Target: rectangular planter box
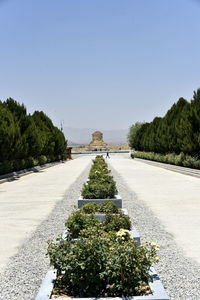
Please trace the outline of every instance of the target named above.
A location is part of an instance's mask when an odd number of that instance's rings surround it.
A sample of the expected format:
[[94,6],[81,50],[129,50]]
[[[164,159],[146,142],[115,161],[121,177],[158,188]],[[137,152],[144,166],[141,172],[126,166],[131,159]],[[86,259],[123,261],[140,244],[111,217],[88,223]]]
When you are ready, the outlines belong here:
[[78,200],[78,208],[80,208],[84,205],[88,203],[94,202],[98,204],[101,204],[105,202],[111,201],[115,203],[118,208],[122,208],[122,200],[119,194],[118,194],[114,197],[116,198],[108,199],[83,199],[82,195]]
[[[151,268],[150,273],[152,278],[152,282],[148,282],[152,292],[152,296],[136,296],[120,297],[99,298],[97,299],[100,300],[122,300],[126,299],[137,300],[170,300],[170,299],[165,290],[154,268]],[[35,300],[50,300],[53,288],[53,282],[56,278],[56,270],[49,270],[46,275],[43,281]],[[59,298],[59,297],[55,299],[58,300],[62,300],[66,299],[71,300],[93,300],[98,298],[74,298],[69,297],[65,298]]]
[[[104,213],[98,213],[98,212],[94,214],[97,219],[102,222],[103,222],[106,216],[106,214]],[[123,215],[128,216],[128,212],[127,209],[123,208],[121,210],[123,214]]]

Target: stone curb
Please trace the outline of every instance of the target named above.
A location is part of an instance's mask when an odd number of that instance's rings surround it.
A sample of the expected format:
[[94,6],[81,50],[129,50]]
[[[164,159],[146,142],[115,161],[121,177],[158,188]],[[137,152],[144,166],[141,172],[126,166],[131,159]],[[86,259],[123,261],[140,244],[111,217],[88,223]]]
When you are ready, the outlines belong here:
[[78,202],[78,208],[80,208],[85,204],[89,203],[94,202],[98,204],[101,204],[105,202],[111,201],[115,203],[118,208],[122,208],[122,200],[120,195],[118,194],[114,197],[116,198],[108,199],[83,199],[83,197],[81,196],[79,197]]

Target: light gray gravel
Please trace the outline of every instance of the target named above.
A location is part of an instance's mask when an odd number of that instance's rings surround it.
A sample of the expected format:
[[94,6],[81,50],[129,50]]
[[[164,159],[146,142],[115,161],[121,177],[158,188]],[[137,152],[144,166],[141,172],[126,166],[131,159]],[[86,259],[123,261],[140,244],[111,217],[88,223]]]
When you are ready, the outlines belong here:
[[30,238],[26,240],[24,244],[19,249],[18,253],[11,258],[7,267],[3,274],[0,274],[0,300],[31,300],[35,299],[36,294],[46,273],[49,268],[49,261],[46,255],[47,249],[47,241],[51,239],[55,239],[58,235],[63,233],[64,228],[64,224],[67,217],[73,209],[74,205],[77,205],[77,200],[80,194],[80,191],[84,182],[86,181],[90,166],[84,170],[84,171],[70,187],[67,191],[62,201],[60,201],[52,212],[45,221],[41,223],[41,224]]
[[[144,202],[139,200],[136,194],[131,191],[124,181],[120,174],[110,167],[117,183],[118,189],[123,201],[123,207],[128,209],[129,214],[133,222],[140,233],[142,242],[147,241],[155,242],[159,244],[161,248],[159,253],[160,261],[155,267],[168,294],[172,300],[200,300],[200,266],[194,261],[185,257],[183,252],[177,245],[172,235],[168,233],[153,212],[148,208]],[[190,242],[188,236],[188,243]]]

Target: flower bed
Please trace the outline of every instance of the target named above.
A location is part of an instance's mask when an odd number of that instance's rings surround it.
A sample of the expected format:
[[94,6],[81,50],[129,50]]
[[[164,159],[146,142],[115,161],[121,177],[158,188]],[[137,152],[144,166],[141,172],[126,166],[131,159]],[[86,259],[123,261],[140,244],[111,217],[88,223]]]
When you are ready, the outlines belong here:
[[112,231],[107,232],[98,226],[93,226],[82,230],[77,239],[68,239],[61,244],[59,240],[49,243],[48,251],[51,263],[57,270],[57,277],[55,281],[54,294],[59,296],[66,295],[73,297],[111,297],[146,294],[149,295],[151,292],[147,282],[150,279],[149,272],[151,266],[157,259],[157,245],[152,243],[148,243],[143,246],[137,245],[132,239],[128,230],[122,229],[116,232]]
[[68,234],[69,234],[71,238],[78,238],[82,231],[82,230],[93,227],[97,227],[97,226],[101,229],[107,232],[113,231],[117,232],[121,229],[130,230],[131,228],[131,221],[128,215],[123,215],[123,213],[111,214],[106,214],[104,219],[103,221],[96,218],[95,214],[86,214],[81,210],[77,210],[72,213],[72,214],[67,220],[65,224],[68,230]]
[[103,156],[98,155],[93,162],[93,164],[90,170],[89,177],[87,181],[83,186],[83,189],[82,189],[80,198],[78,200],[78,208],[81,208],[84,204],[89,203],[95,202],[98,204],[102,204],[100,203],[111,201],[117,205],[117,207],[122,208],[122,200],[120,196],[117,191],[116,184],[116,183],[113,178],[110,174],[110,169],[109,171],[108,166],[103,157]]
[[[164,289],[159,277],[154,268],[151,268],[149,274],[150,272],[151,280],[153,281],[149,281],[149,286],[153,294],[149,296],[131,296],[131,300],[170,300],[169,296],[167,294]],[[53,299],[51,297],[54,285],[54,282],[57,276],[57,271],[55,270],[49,270],[46,275],[43,281],[42,282],[40,289],[35,299],[36,300],[49,300]],[[75,298],[76,300],[94,300],[94,298]],[[109,300],[112,298],[105,298],[107,297],[101,298],[101,297],[97,299],[100,300]],[[124,300],[124,297],[117,297],[116,300]],[[55,299],[60,300],[62,300],[66,298],[62,298],[58,297]],[[69,297],[65,299],[73,300],[74,298],[73,298]]]
[[67,228],[64,232],[62,236],[63,240],[67,239],[70,234],[73,238],[77,238],[79,233],[83,229],[96,225],[100,226],[106,231],[112,230],[116,231],[122,228],[129,230],[132,237],[139,245],[140,243],[140,237],[135,227],[131,225],[130,219],[128,215],[128,211],[125,209],[120,209],[112,202],[108,202],[98,205],[95,203],[89,203],[84,205],[81,209],[74,212],[68,219],[65,224]]
[[[44,294],[50,296],[50,292],[46,291],[51,288],[51,298],[45,298],[48,299],[55,298],[59,299],[68,298],[97,298],[134,296],[137,299],[170,299],[168,298],[147,298],[150,297],[155,297],[156,293],[151,287],[150,282],[155,282],[159,279],[151,274],[151,265],[158,261],[157,254],[158,246],[154,243],[147,243],[142,246],[135,243],[129,231],[125,229],[114,228],[116,226],[107,227],[96,219],[93,214],[89,215],[85,215],[79,210],[69,217],[66,223],[68,227],[69,231],[65,239],[60,238],[55,242],[50,241],[48,251],[51,263],[56,270],[53,287],[50,281],[49,277],[52,272],[48,273],[41,289],[36,299],[43,299]],[[121,222],[121,215],[115,214],[114,220],[118,218],[117,224]],[[165,292],[159,283],[162,293]],[[127,227],[126,223],[120,226]],[[107,223],[112,224],[112,221]]]
[[130,296],[134,299],[168,300],[169,299],[162,285],[158,276],[150,265],[157,260],[157,245],[153,243],[148,243],[144,246],[137,245],[131,238],[128,231],[122,229],[116,233],[103,231],[97,227],[92,227],[83,231],[79,239],[73,240],[67,240],[62,244],[58,241],[55,243],[51,242],[48,251],[50,255],[51,262],[56,269],[48,272],[37,295],[36,300],[74,298],[74,297],[79,299],[86,298],[90,299],[95,298],[102,298],[102,300],[109,297],[117,297],[121,299],[125,297]]

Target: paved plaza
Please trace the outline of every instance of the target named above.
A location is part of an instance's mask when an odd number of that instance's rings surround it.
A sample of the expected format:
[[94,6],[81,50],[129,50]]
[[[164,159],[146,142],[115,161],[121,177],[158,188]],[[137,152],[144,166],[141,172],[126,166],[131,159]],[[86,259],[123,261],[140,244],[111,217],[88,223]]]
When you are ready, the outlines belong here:
[[45,220],[54,208],[57,203],[64,197],[65,193],[70,186],[87,166],[92,158],[89,157],[85,158],[85,157],[62,163],[37,173],[32,174],[22,177],[18,180],[11,182],[4,183],[0,185],[0,267],[0,272],[5,267],[10,257],[16,253],[18,248],[33,232],[41,222]]
[[110,162],[111,164],[120,174],[127,184],[137,195],[138,199],[144,201],[148,207],[152,210],[164,225],[167,231],[173,235],[175,240],[183,249],[186,255],[194,259],[200,264],[200,179],[191,176],[185,175],[167,170],[138,161],[129,159],[128,155],[121,156],[113,156]]

